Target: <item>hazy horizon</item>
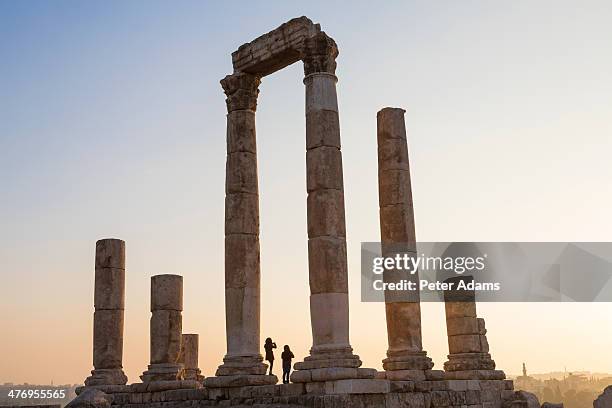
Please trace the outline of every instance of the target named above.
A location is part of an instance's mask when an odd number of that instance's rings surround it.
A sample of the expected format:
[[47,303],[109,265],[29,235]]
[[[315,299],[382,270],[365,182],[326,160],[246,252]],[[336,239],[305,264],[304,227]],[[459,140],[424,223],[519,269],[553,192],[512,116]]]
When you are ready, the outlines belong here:
[[[384,305],[359,302],[360,241],[379,241],[376,135],[376,112],[387,105],[405,108],[418,240],[423,241],[612,241],[610,152],[612,148],[612,54],[608,53],[612,29],[612,5],[604,1],[578,5],[571,2],[392,2],[373,7],[371,2],[345,4],[269,2],[265,8],[248,2],[129,2],[5,2],[0,3],[0,93],[0,171],[4,174],[0,204],[0,255],[3,283],[0,289],[0,383],[82,383],[92,368],[93,285],[95,240],[108,237],[125,239],[127,249],[124,366],[130,382],[136,382],[149,361],[149,277],[164,272],[185,276],[183,331],[200,333],[200,367],[206,377],[212,375],[225,354],[223,243],[226,108],[219,80],[232,71],[230,54],[234,49],[296,16],[307,15],[338,42],[338,92],[344,171],[349,271],[351,344],[366,366],[380,368],[387,346]],[[307,355],[311,340],[308,292],[303,70],[299,63],[263,79],[257,113],[262,268],[261,335],[292,346],[297,362]],[[515,374],[526,361],[530,372],[569,371],[612,372],[612,303],[515,304],[478,304],[479,316],[486,320],[492,357],[499,368]],[[448,352],[443,304],[423,304],[423,346],[440,370]]]

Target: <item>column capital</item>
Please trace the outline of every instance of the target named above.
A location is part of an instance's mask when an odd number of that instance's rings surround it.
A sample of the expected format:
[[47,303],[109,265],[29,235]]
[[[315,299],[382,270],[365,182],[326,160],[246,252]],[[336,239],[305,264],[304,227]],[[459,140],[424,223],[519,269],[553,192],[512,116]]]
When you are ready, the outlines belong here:
[[259,90],[258,88],[261,82],[261,78],[258,76],[246,73],[238,72],[227,76],[220,81],[221,84],[227,97],[226,100],[227,108],[228,112],[239,110],[250,110],[255,111],[256,109]]
[[323,32],[321,32],[316,35],[307,39],[304,44],[304,55],[302,59],[304,64],[304,72],[305,76],[316,73],[326,73],[335,74],[336,64],[336,59],[338,55],[338,48],[334,40]]

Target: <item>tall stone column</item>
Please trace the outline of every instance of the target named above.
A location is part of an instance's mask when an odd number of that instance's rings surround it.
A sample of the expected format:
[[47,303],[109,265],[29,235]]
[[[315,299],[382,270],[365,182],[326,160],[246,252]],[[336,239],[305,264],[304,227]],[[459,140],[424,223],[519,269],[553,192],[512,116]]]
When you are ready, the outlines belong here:
[[183,298],[183,276],[165,274],[151,277],[151,303],[150,336],[150,364],[141,377],[143,382],[160,381],[172,381],[181,380],[183,367],[178,361],[181,345]]
[[[306,117],[307,205],[310,307],[313,342],[310,354],[304,361],[295,364],[295,371],[292,376],[293,382],[323,381],[327,379],[352,378],[357,376],[357,368],[362,364],[358,356],[353,354],[349,339],[349,311],[345,217],[342,164],[335,72],[338,51],[335,42],[324,33],[319,33],[305,42],[304,64],[306,96]],[[317,379],[308,370],[343,366],[346,370],[335,370],[336,378],[326,378],[325,371],[317,371]],[[370,376],[370,370],[359,373],[364,377]]]
[[227,116],[227,148],[225,214],[225,296],[227,353],[216,372],[216,377],[205,378],[205,385],[212,387],[270,384],[278,382],[276,376],[265,376],[267,367],[259,350],[262,345],[260,341],[260,262],[258,177],[257,170],[255,116],[260,80],[258,76],[245,73],[235,73],[226,77],[220,82],[226,94]]
[[[403,108],[388,108],[378,111],[377,118],[378,167],[380,220],[382,255],[386,257],[393,257],[397,254],[406,254],[416,257],[416,237],[406,132]],[[424,370],[431,370],[433,363],[422,348],[421,317],[419,294],[418,290],[411,293],[391,291],[385,293],[385,302],[388,342],[387,358],[383,360],[383,368],[388,372],[386,377],[397,379],[402,378],[425,379]],[[418,284],[418,273],[411,274],[405,270],[385,270],[383,279],[388,282],[413,281]]]
[[490,357],[484,318],[477,318],[475,295],[475,291],[467,289],[457,289],[460,281],[467,283],[473,281],[473,276],[457,276],[445,280],[446,283],[452,284],[452,289],[444,291],[446,321],[449,349],[448,361],[444,363],[447,379],[480,379],[485,380],[506,378],[504,372],[499,370],[495,370],[495,363]]
[[182,334],[181,349],[179,360],[184,366],[184,376],[185,380],[195,380],[199,381],[203,380],[203,376],[200,375],[201,371],[198,366],[198,358],[199,334]]
[[103,239],[96,242],[95,266],[94,313],[93,356],[94,369],[85,381],[85,386],[118,385],[126,385],[127,379],[122,369],[123,339],[125,292],[125,242],[118,239]]

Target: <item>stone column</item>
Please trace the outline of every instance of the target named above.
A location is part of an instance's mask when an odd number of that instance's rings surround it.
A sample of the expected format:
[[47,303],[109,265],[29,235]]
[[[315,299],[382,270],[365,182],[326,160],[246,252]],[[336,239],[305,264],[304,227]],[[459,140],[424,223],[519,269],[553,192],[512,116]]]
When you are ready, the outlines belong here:
[[506,377],[503,371],[495,370],[495,363],[490,357],[484,318],[477,318],[475,295],[474,290],[463,289],[457,290],[460,280],[467,284],[473,280],[473,276],[457,276],[445,280],[446,283],[452,284],[452,289],[444,292],[447,331],[449,348],[448,361],[443,364],[448,379],[502,379]]
[[85,381],[85,386],[116,385],[126,385],[127,379],[122,369],[125,288],[125,242],[118,239],[103,239],[96,242],[95,266],[94,313],[93,356],[94,369]]
[[262,345],[260,341],[260,257],[259,234],[259,211],[255,116],[260,77],[244,73],[235,73],[226,77],[220,82],[226,94],[227,116],[227,148],[225,214],[225,296],[227,353],[216,372],[216,377],[206,377],[205,384],[209,387],[272,384],[277,382],[276,376],[265,376],[267,367],[259,350]]
[[151,277],[151,309],[152,315],[150,321],[150,364],[141,377],[143,382],[160,381],[172,381],[181,380],[183,367],[178,361],[181,344],[183,297],[183,276],[166,274]]
[[[346,370],[336,370],[336,379],[354,377],[361,362],[358,356],[354,355],[349,340],[349,314],[345,218],[342,161],[336,88],[335,63],[338,52],[335,42],[322,32],[307,40],[305,47],[304,65],[306,94],[306,119],[307,205],[310,305],[313,345],[306,360],[295,364],[295,370],[308,370],[343,366]],[[307,372],[294,371],[291,381],[298,382],[318,381]],[[324,372],[318,371],[319,381],[327,379]],[[360,374],[366,377],[370,375],[369,371]]]
[[[377,113],[378,170],[381,241],[383,256],[393,257],[397,254],[406,254],[416,257],[416,238],[408,152],[404,115],[405,111],[400,108],[384,108]],[[430,370],[434,365],[422,347],[421,324],[421,314],[418,290],[412,293],[392,291],[385,293],[385,305],[389,348],[387,352],[387,358],[383,360],[383,367],[387,372],[387,377],[396,379],[409,378],[420,380],[425,379],[423,370]],[[386,270],[383,279],[388,282],[398,282],[402,280],[410,280],[418,283],[418,273],[411,274],[407,271]]]
[[184,376],[185,380],[195,380],[199,381],[203,380],[203,376],[200,375],[201,371],[198,366],[198,348],[199,338],[198,334],[182,334],[181,348],[179,360],[184,366]]

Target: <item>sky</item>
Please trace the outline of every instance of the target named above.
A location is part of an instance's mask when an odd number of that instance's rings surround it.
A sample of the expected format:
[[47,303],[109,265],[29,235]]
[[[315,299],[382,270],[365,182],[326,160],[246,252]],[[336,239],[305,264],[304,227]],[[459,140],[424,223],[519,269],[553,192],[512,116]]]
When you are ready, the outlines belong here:
[[[0,3],[0,383],[81,383],[92,368],[93,281],[95,240],[108,237],[125,239],[127,252],[124,366],[130,382],[136,382],[148,363],[149,276],[170,272],[185,276],[183,332],[200,333],[200,366],[205,376],[213,375],[225,352],[223,242],[226,107],[219,80],[232,71],[230,53],[243,44],[296,16],[307,15],[338,43],[338,92],[344,171],[349,269],[351,344],[366,366],[380,368],[387,346],[384,305],[359,302],[360,242],[379,240],[376,134],[376,112],[387,105],[406,109],[417,235],[420,241],[612,241],[612,168],[608,163],[612,144],[612,24],[612,6],[609,2],[529,1],[438,1],[358,2],[52,1],[1,1]],[[257,115],[262,270],[261,335],[291,346],[299,362],[312,344],[308,306],[304,93],[302,64],[295,64],[262,80]],[[586,370],[612,373],[612,307],[611,303],[478,304],[479,316],[486,319],[491,353],[499,368],[516,375],[525,361],[530,372]],[[423,304],[423,345],[439,369],[447,357],[443,304]]]

